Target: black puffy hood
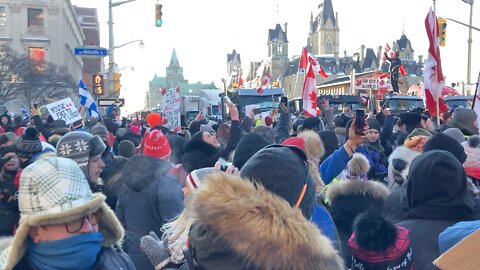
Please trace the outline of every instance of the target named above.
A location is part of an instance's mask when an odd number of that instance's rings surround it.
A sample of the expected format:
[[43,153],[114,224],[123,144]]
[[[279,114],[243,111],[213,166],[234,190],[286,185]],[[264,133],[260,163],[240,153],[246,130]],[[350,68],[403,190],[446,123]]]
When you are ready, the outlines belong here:
[[420,155],[414,159],[410,167],[407,185],[407,199],[410,210],[407,214],[407,218],[433,219],[448,220],[468,220],[473,218],[474,204],[473,200],[467,186],[467,181],[466,174],[462,165],[450,152],[439,150],[431,150]]
[[122,180],[126,185],[135,191],[140,191],[145,188],[150,184],[155,181],[165,176],[169,171],[171,167],[170,163],[164,160],[144,155],[135,156],[130,159],[125,166],[123,171]]

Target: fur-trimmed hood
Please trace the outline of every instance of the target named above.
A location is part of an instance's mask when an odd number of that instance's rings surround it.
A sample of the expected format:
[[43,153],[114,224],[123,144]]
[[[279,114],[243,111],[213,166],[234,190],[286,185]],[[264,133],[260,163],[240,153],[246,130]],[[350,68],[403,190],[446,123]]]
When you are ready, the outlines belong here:
[[[269,192],[259,185],[255,188],[254,184],[235,176],[218,173],[207,176],[203,186],[195,195],[192,201],[193,217],[196,225],[190,234],[189,243],[190,250],[195,249],[195,258],[204,269],[214,269],[229,264],[229,269],[343,269],[343,262],[328,239],[318,231],[315,225],[306,220],[298,209],[294,209],[284,200]],[[218,250],[224,254],[228,253],[228,259],[214,252]]]
[[129,159],[123,170],[122,177],[121,181],[127,186],[134,190],[138,192],[147,187],[153,182],[165,176],[169,171],[172,166],[168,162],[164,160],[148,156],[142,155],[138,155],[140,156],[135,156]]
[[389,165],[388,166],[388,188],[391,190],[400,186],[406,181],[409,171],[410,165],[414,158],[420,155],[421,153],[417,151],[411,149],[405,146],[398,146],[390,155],[388,161]]
[[320,163],[320,159],[324,156],[325,152],[325,148],[323,142],[318,134],[312,130],[308,130],[300,133],[296,136],[304,140],[305,152],[308,158],[309,168],[310,173],[315,181],[316,188],[316,192],[319,194],[325,185],[323,181],[319,172],[318,164]]
[[326,192],[326,198],[331,205],[337,197],[342,196],[366,196],[371,197],[375,199],[379,199],[384,200],[388,196],[389,192],[387,188],[382,184],[378,182],[368,180],[366,181],[343,180],[338,182],[332,183],[329,187]]

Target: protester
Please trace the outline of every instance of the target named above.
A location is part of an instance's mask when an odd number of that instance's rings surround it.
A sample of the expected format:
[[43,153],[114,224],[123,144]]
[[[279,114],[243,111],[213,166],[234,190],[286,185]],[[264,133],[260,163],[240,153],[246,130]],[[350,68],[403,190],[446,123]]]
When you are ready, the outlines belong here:
[[106,196],[106,202],[113,211],[115,211],[119,195],[124,183],[123,183],[122,179],[123,171],[129,159],[121,156],[115,156],[113,164],[112,169],[109,174],[105,175],[102,179],[103,183],[102,191]]
[[406,216],[406,220],[398,224],[409,230],[411,242],[414,254],[413,261],[416,269],[437,269],[432,263],[440,254],[438,244],[438,238],[440,233],[448,227],[460,221],[474,220],[474,204],[470,193],[467,188],[467,181],[465,172],[461,163],[451,153],[441,150],[430,150],[415,158],[410,168],[409,177],[407,183],[407,199],[409,210]]
[[161,147],[169,144],[167,140],[160,130],[153,130],[148,136],[145,143],[145,155],[135,156],[130,159],[125,166],[120,181],[124,184],[120,192],[115,212],[120,221],[126,230],[126,234],[124,242],[125,247],[125,251],[131,258],[137,269],[154,269],[147,257],[140,249],[140,239],[152,231],[161,236],[160,229],[166,223],[171,221],[179,215],[183,209],[183,196],[180,183],[169,174],[171,166],[167,161],[161,158],[168,159],[170,149],[165,150]]
[[19,167],[19,162],[14,146],[0,147],[0,236],[8,236],[13,235],[15,225],[19,217],[18,204],[17,198],[15,195],[18,190],[18,186],[16,186],[15,181]]
[[123,229],[112,211],[105,203],[105,196],[99,193],[92,194],[85,176],[77,164],[73,161],[65,158],[51,157],[37,161],[28,167],[22,172],[18,197],[21,218],[20,223],[11,246],[0,254],[0,269],[8,270],[17,269],[27,270],[33,269],[135,269],[130,259],[120,248],[117,243],[122,239]]
[[32,162],[34,161],[34,157],[38,154],[42,152],[43,148],[41,141],[39,139],[38,134],[35,128],[31,127],[25,129],[24,133],[17,139],[14,145],[16,150],[17,156],[19,158],[20,166],[22,169],[28,166]]
[[119,156],[125,157],[126,158],[130,158],[134,156],[135,154],[135,146],[132,142],[127,140],[124,140],[120,142],[118,148]]
[[445,127],[445,129],[452,128],[457,128],[461,130],[463,134],[467,137],[473,135],[479,134],[478,129],[477,113],[474,110],[461,107],[457,107],[454,112],[452,118]]
[[99,136],[95,136],[87,132],[79,131],[72,131],[63,136],[59,142],[58,142],[56,150],[57,156],[71,159],[77,162],[89,183],[90,187],[93,192],[101,191],[102,184],[99,178],[105,166],[101,156],[106,148],[106,146]]

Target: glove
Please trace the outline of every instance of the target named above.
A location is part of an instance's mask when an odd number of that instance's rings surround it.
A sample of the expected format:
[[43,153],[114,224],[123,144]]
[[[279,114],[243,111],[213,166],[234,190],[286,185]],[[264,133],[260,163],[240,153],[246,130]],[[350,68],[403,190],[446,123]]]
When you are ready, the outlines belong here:
[[156,267],[160,264],[164,266],[168,264],[170,255],[168,251],[168,238],[165,238],[163,242],[159,239],[155,232],[151,231],[150,234],[142,237],[140,245],[142,251],[146,254],[152,265]]

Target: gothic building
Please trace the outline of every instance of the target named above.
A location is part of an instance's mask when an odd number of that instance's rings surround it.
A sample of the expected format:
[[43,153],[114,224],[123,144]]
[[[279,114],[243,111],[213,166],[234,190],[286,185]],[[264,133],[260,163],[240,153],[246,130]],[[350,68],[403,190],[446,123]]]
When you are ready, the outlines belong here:
[[289,66],[288,50],[287,27],[287,22],[284,25],[284,31],[280,25],[281,24],[276,24],[275,29],[269,29],[267,46],[268,48],[268,57],[271,61],[271,80],[274,81],[283,76],[283,75]]
[[166,88],[171,88],[176,86],[187,82],[184,78],[183,73],[183,69],[180,65],[177,57],[175,49],[173,49],[172,55],[169,66],[166,69]]
[[310,30],[307,45],[308,50],[314,55],[333,54],[337,60],[339,52],[339,34],[340,30],[338,24],[338,13],[334,13],[332,0],[325,0],[320,6],[319,4],[320,12],[314,19],[312,11],[310,23]]

